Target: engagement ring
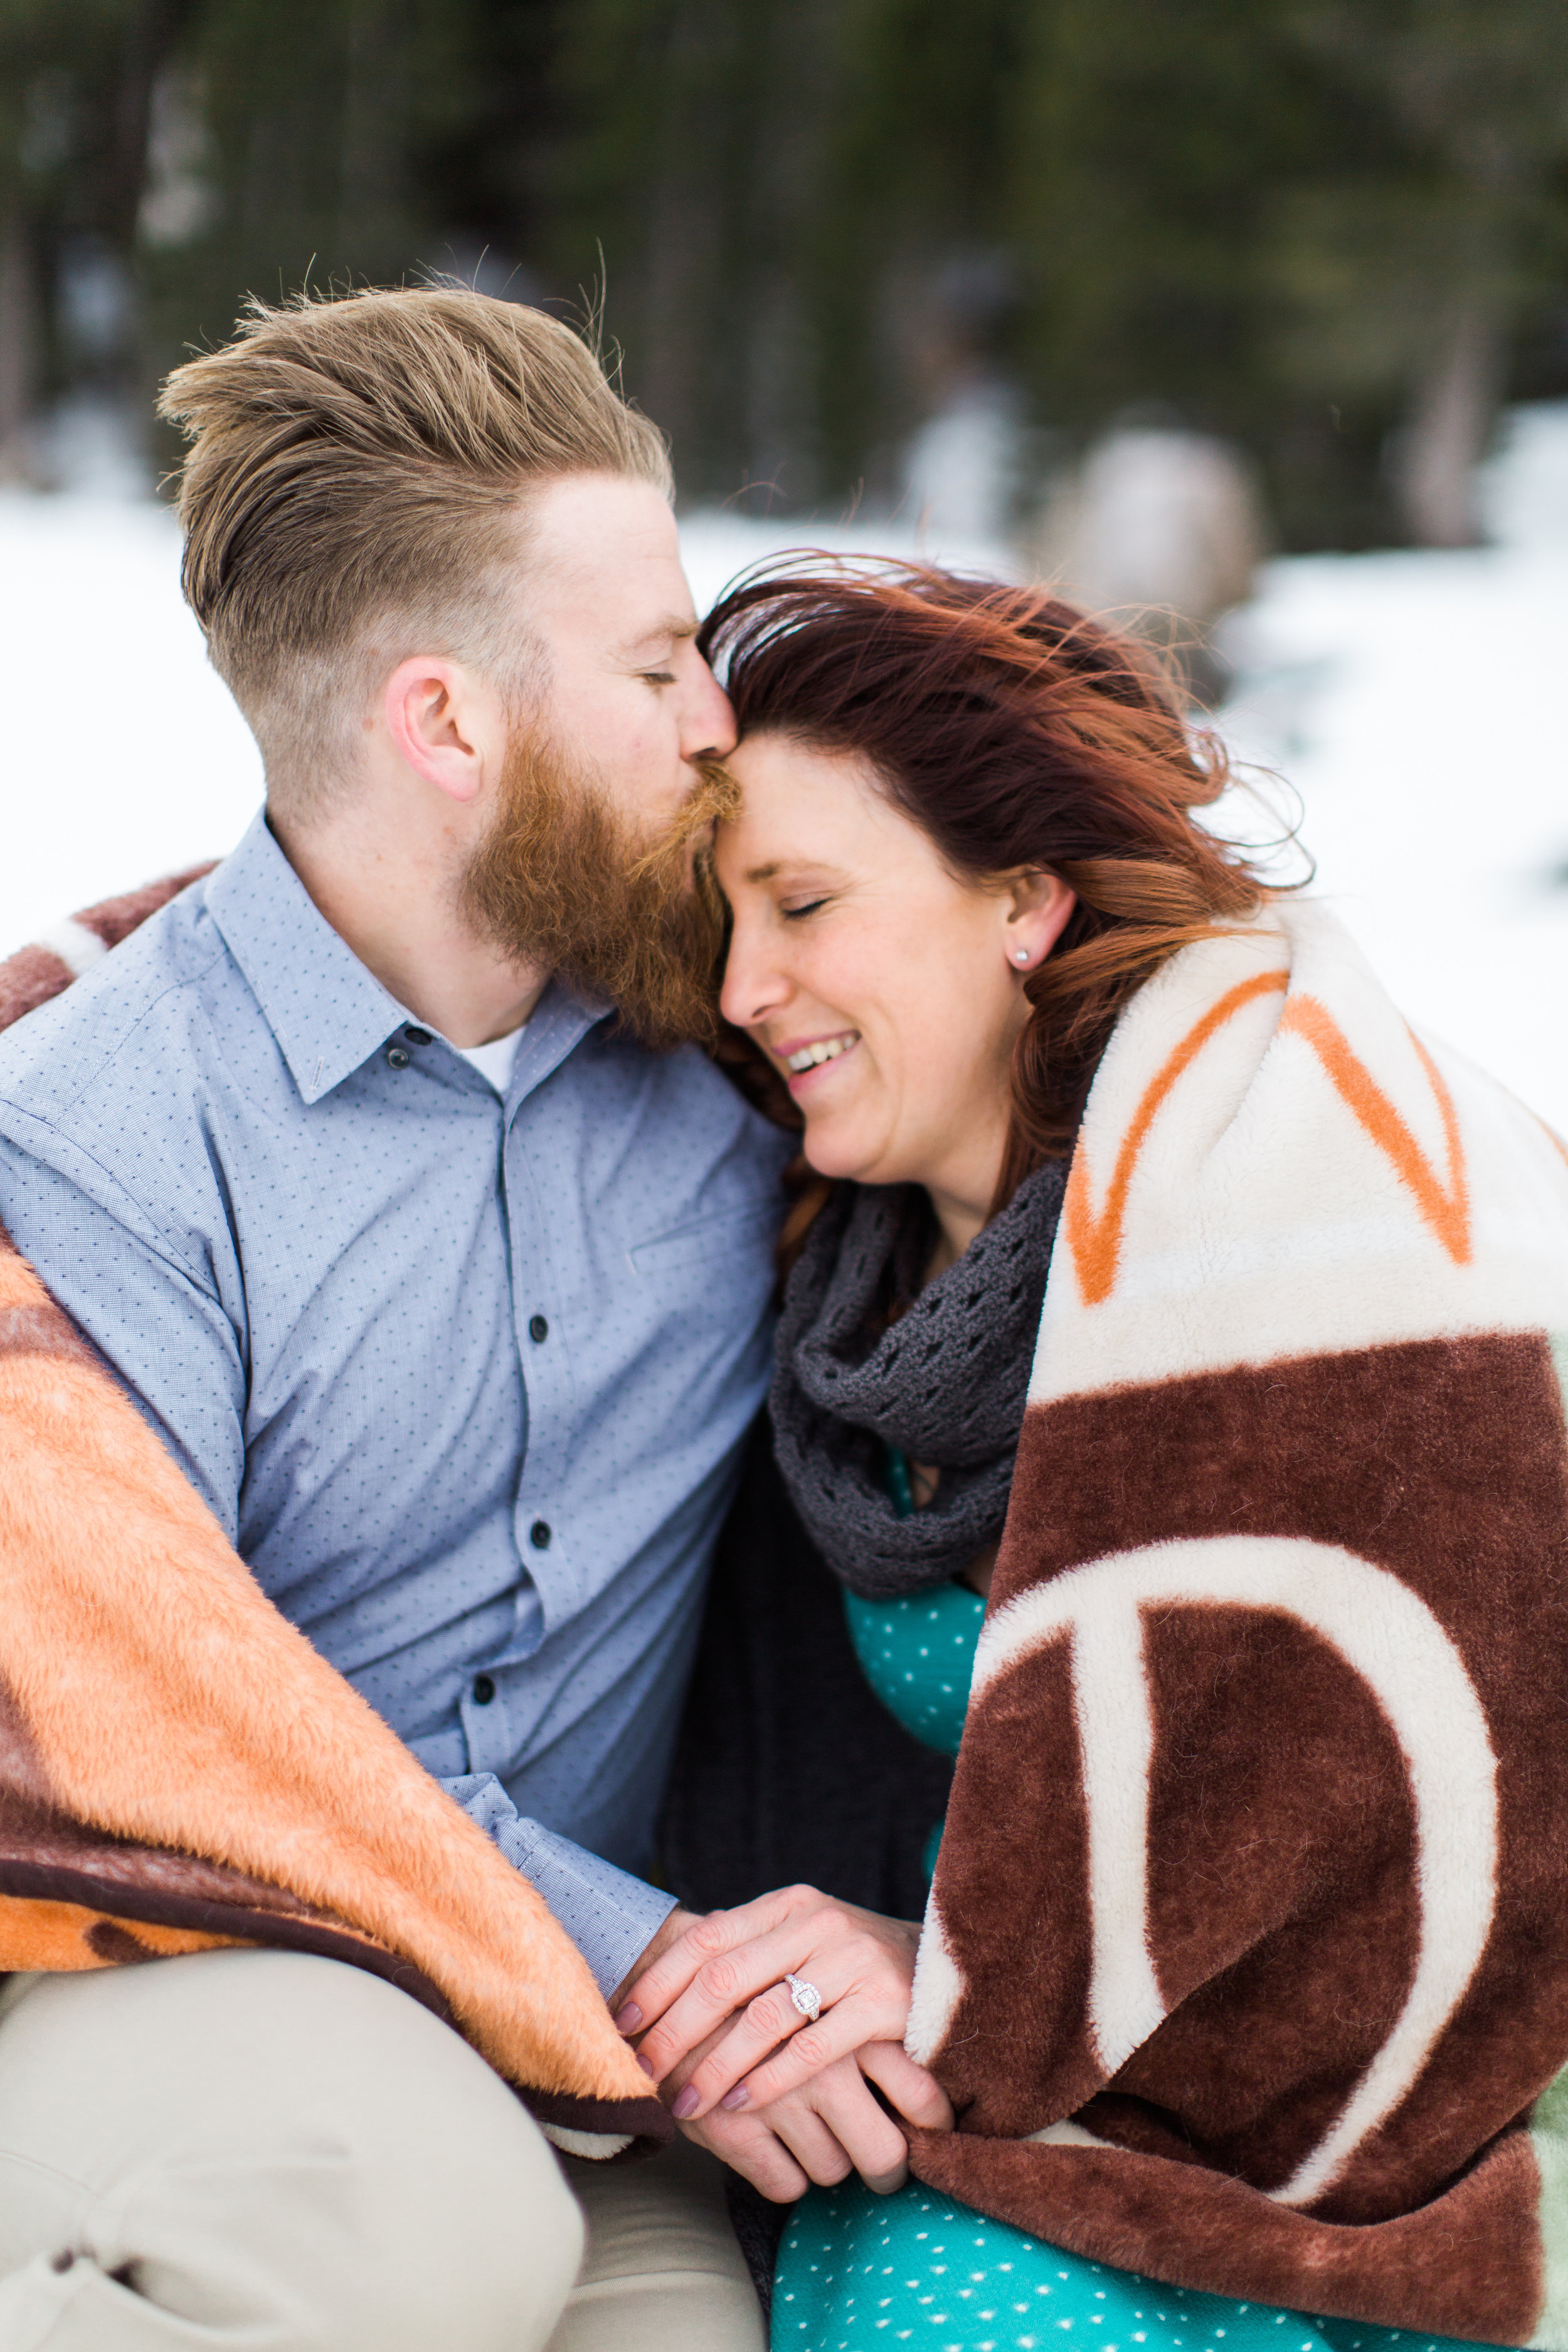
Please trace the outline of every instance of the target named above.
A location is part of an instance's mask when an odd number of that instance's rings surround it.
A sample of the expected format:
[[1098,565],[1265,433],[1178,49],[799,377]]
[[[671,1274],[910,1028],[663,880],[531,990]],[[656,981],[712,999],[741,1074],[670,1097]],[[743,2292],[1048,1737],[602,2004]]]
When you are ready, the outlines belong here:
[[787,1972],[784,1980],[788,1988],[792,2002],[799,2013],[814,2023],[819,2019],[822,2006],[821,1995],[814,1985],[797,1975]]

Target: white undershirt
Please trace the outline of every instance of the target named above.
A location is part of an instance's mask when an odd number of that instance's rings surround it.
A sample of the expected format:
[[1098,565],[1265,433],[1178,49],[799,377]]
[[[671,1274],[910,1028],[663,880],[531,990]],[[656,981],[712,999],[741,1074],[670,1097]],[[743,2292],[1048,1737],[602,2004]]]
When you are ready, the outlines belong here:
[[456,1048],[491,1085],[499,1094],[504,1097],[512,1076],[524,1024],[521,1024],[512,1033],[472,1048]]

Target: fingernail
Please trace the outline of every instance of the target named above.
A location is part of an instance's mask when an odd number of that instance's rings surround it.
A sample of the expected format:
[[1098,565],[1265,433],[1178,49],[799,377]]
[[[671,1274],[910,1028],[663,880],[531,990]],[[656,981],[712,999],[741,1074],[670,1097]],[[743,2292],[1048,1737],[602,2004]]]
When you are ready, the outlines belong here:
[[749,2104],[750,2091],[744,2084],[732,2088],[721,2100],[721,2105],[726,2111],[737,2111]]
[[615,2016],[614,2022],[616,2028],[625,2034],[633,2032],[643,2023],[643,2013],[639,2005],[634,2002],[629,2002]]
[[700,2095],[692,2085],[689,2084],[677,2095],[670,2111],[677,2120],[689,2119],[701,2103]]
[[637,2062],[639,2067],[651,2078],[657,2079],[655,2067],[649,2058],[644,2053],[640,2052],[637,2053]]

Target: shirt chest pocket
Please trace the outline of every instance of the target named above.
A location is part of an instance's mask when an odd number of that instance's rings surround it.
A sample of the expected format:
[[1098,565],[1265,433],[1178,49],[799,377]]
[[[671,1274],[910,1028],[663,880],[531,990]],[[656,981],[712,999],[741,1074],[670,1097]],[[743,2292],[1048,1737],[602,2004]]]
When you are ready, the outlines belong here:
[[755,1202],[702,1216],[627,1248],[626,1260],[638,1279],[655,1279],[666,1274],[707,1265],[732,1274],[739,1261],[750,1261],[771,1271],[771,1244],[783,1221],[783,1209],[777,1202]]

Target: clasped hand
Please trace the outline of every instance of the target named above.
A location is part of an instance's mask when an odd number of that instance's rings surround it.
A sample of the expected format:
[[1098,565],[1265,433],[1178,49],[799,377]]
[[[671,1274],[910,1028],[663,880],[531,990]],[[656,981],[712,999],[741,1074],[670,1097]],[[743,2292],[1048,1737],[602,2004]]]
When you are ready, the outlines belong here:
[[[871,2189],[889,2194],[907,2177],[907,2140],[887,2105],[915,2126],[951,2129],[953,2113],[938,2083],[903,2051],[919,1927],[830,1899],[810,1886],[796,1886],[705,1917],[674,1913],[625,1992],[616,2023],[638,2042],[638,2063],[663,2086],[676,2085],[670,2109],[686,2131],[776,2201],[792,2201],[813,2181],[828,2186],[857,2169]],[[808,1981],[821,1997],[821,2016],[813,2023],[794,2005],[783,1979],[790,1973]]]

